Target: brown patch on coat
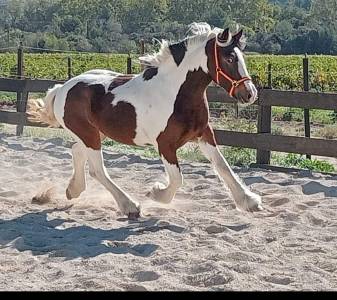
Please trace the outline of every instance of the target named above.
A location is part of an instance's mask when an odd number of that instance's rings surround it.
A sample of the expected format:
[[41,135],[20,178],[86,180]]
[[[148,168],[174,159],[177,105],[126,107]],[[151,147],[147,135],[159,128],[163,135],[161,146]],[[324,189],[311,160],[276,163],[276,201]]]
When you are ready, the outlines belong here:
[[99,130],[91,111],[91,103],[92,99],[95,95],[93,89],[90,89],[87,84],[83,83],[77,83],[74,87],[69,90],[67,96],[65,103],[64,112],[64,120],[65,126],[78,136],[82,140],[86,146],[95,150],[99,150],[101,147],[101,143]]
[[[93,112],[93,114],[99,129],[104,135],[118,142],[125,144],[131,145],[135,145],[133,141],[136,135],[136,114],[134,106],[129,103],[123,101],[119,101],[115,106],[111,104],[114,99],[114,95],[110,94],[107,94],[97,101],[96,102],[96,109]],[[97,109],[97,105],[98,103],[99,109]]]
[[208,123],[208,125],[204,131],[203,135],[202,136],[202,140],[206,143],[211,145],[215,147],[217,144],[216,145],[216,140],[214,134],[214,132],[211,126]]
[[202,136],[208,125],[209,115],[208,103],[206,97],[206,89],[211,81],[210,76],[204,72],[200,67],[198,71],[188,72],[185,82],[182,85],[177,95],[174,107],[174,111],[168,121],[167,127],[165,129],[157,138],[158,145],[160,154],[164,156],[167,161],[171,164],[177,164],[176,151],[179,148],[189,141],[195,140],[197,138]]
[[108,91],[111,91],[116,88],[122,85],[123,85],[128,82],[135,77],[135,75],[129,74],[124,74],[126,75],[121,75],[114,78],[110,85],[108,89]]
[[[130,104],[121,100],[115,105],[111,105],[114,100],[114,95],[110,93],[105,93],[105,88],[102,84],[90,85],[83,83],[77,83],[74,87],[69,90],[65,103],[64,116],[64,120],[65,126],[78,136],[82,140],[86,146],[98,151],[101,147],[102,136],[106,136],[112,139],[125,144],[134,145],[133,139],[136,137],[136,115],[135,108]],[[125,78],[112,82],[110,86],[117,87],[117,82],[120,85],[125,83],[132,79],[130,76],[127,81]]]
[[143,76],[144,81],[148,81],[150,80],[158,74],[158,68],[156,67],[150,67],[148,68],[144,71]]

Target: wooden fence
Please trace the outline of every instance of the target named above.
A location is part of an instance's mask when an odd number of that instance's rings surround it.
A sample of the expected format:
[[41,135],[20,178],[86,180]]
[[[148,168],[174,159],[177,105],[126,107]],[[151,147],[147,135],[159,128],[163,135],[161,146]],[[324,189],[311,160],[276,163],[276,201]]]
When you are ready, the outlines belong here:
[[[270,165],[271,151],[275,151],[291,153],[306,154],[308,158],[313,155],[332,157],[337,157],[337,140],[330,140],[310,138],[310,129],[309,110],[314,109],[337,110],[337,94],[319,93],[309,92],[309,62],[307,56],[303,60],[303,92],[272,90],[272,65],[268,64],[268,89],[260,89],[258,102],[254,104],[258,106],[257,133],[247,133],[223,130],[215,130],[216,139],[219,145],[242,147],[257,149],[256,162],[259,165]],[[0,91],[11,92],[17,93],[16,112],[0,111],[0,123],[4,123],[17,125],[16,135],[22,135],[24,126],[33,126],[42,127],[41,124],[32,123],[27,120],[26,109],[29,93],[36,92],[45,92],[51,87],[58,83],[62,83],[63,81],[32,79],[26,79],[24,75],[24,53],[22,43],[17,51],[17,79],[0,78]],[[304,112],[305,137],[284,136],[274,135],[271,134],[271,126],[272,118],[271,111],[272,106],[276,106],[302,108]],[[210,85],[207,92],[209,102],[236,103],[236,100],[232,98],[222,89]],[[73,77],[72,62],[70,56],[68,59],[68,78]],[[126,72],[131,74],[132,66],[130,55],[127,59]],[[144,41],[140,41],[140,54],[144,54],[145,50]]]
[[[332,157],[337,157],[337,140],[330,140],[314,138],[289,136],[271,135],[271,125],[272,119],[271,110],[271,106],[291,107],[295,108],[310,109],[337,110],[337,94],[329,93],[323,93],[286,91],[267,89],[262,89],[259,93],[259,100],[254,105],[258,105],[258,120],[257,133],[248,133],[220,130],[215,131],[217,142],[221,145],[241,147],[257,149],[257,155],[256,160],[257,164],[270,164],[270,151],[274,151]],[[209,102],[216,102],[233,103],[233,99],[229,98],[223,90],[211,86],[208,90]]]
[[51,87],[58,83],[62,83],[62,81],[44,80],[17,79],[0,78],[0,91],[7,92],[13,92],[17,93],[16,112],[0,111],[0,123],[5,123],[10,124],[17,125],[16,131],[17,135],[22,135],[24,126],[39,126],[39,124],[30,123],[27,119],[26,112],[27,104],[29,93],[36,92],[45,92]]
[[[256,163],[260,165],[266,165],[270,164],[271,151],[274,151],[331,157],[337,157],[337,140],[330,140],[305,137],[283,136],[271,134],[271,106],[292,107],[306,109],[314,109],[337,110],[337,94],[328,93],[324,93],[285,91],[269,89],[262,89],[259,93],[259,100],[254,105],[258,106],[257,133],[247,133],[223,130],[215,130],[216,139],[219,145],[241,147],[257,149]],[[21,136],[24,126],[34,126],[41,127],[41,124],[31,123],[27,120],[26,111],[27,100],[30,92],[44,92],[57,83],[63,83],[59,81],[20,79],[0,79],[0,91],[15,92],[21,95],[18,99],[17,106],[17,112],[0,111],[0,123],[4,123],[17,125],[17,134]],[[231,98],[223,89],[210,86],[207,91],[208,102],[235,103],[235,99]]]

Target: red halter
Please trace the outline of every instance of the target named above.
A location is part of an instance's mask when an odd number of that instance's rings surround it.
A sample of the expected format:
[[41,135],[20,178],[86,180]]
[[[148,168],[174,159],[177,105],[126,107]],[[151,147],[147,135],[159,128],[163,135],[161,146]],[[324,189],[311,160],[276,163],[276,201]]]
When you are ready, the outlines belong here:
[[235,80],[233,79],[222,70],[219,64],[218,57],[217,45],[217,41],[215,41],[215,48],[214,46],[215,52],[215,57],[216,75],[216,81],[218,85],[219,83],[219,79],[220,75],[221,75],[231,83],[231,88],[229,92],[229,95],[233,97],[235,89],[240,85],[246,81],[251,80],[251,78],[249,77],[244,77],[239,80]]

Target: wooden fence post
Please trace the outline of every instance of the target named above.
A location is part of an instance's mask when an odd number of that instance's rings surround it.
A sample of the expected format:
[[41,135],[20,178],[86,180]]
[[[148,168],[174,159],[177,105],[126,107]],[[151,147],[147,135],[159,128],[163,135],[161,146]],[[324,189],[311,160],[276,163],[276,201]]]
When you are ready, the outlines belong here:
[[[257,130],[259,134],[262,133],[271,133],[271,117],[272,115],[271,110],[271,106],[267,106],[259,105],[258,112],[258,123]],[[257,164],[270,164],[271,152],[272,151],[267,150],[263,150],[257,149],[256,160]]]
[[129,52],[127,59],[127,69],[126,73],[128,74],[132,74],[132,62],[131,57]]
[[271,89],[272,89],[272,65],[270,62],[268,65],[268,88]]
[[[145,53],[145,43],[144,39],[141,39],[140,42],[140,54],[142,57]],[[142,72],[145,68],[145,67],[142,63],[141,65],[141,70]]]
[[23,46],[21,41],[20,44],[18,48],[17,55],[17,75],[18,79],[22,79],[22,78],[24,74],[24,69],[23,71],[24,66],[23,57],[24,59],[23,50]]
[[[309,91],[309,60],[307,56],[306,54],[303,60],[303,90],[305,91]],[[310,113],[309,109],[304,109],[305,137],[310,138]],[[307,159],[311,159],[311,155],[306,155]]]
[[238,103],[234,103],[235,114],[235,118],[238,119],[239,117],[239,104]]
[[72,59],[69,55],[67,58],[68,74],[68,80],[72,78]]
[[[272,111],[271,106],[263,106],[259,103],[258,112],[258,120],[257,129],[258,133],[271,133],[271,125]],[[269,151],[257,149],[256,160],[257,164],[270,164],[271,154],[271,152]],[[268,84],[267,88],[272,90],[272,64],[268,63],[267,73],[268,77]]]
[[[17,78],[23,80],[24,74],[24,55],[22,43],[21,41],[17,53]],[[17,112],[20,112],[25,113],[28,99],[28,92],[24,91],[17,92],[17,102],[16,104]],[[25,119],[24,114],[20,119],[19,125],[17,125],[16,130],[16,135],[18,136],[22,135],[24,127]]]

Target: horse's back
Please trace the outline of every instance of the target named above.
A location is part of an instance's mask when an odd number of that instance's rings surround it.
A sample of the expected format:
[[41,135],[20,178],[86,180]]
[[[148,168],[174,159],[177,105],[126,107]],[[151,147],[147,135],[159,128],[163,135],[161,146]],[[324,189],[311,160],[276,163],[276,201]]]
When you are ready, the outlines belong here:
[[121,73],[115,72],[110,70],[100,69],[92,69],[94,70],[90,70],[83,73],[81,74],[87,74],[98,75],[102,75],[117,76],[124,75]]
[[113,105],[114,99],[114,89],[123,85],[132,79],[135,75],[127,75],[107,70],[90,70],[75,77],[67,81],[58,91],[55,99],[54,108],[54,112],[56,117],[59,122],[65,129],[69,130],[82,140],[86,145],[92,148],[98,148],[100,143],[99,136],[100,132],[109,137],[125,144],[133,144],[136,128],[136,116],[135,109],[131,104],[124,101],[119,101]]

